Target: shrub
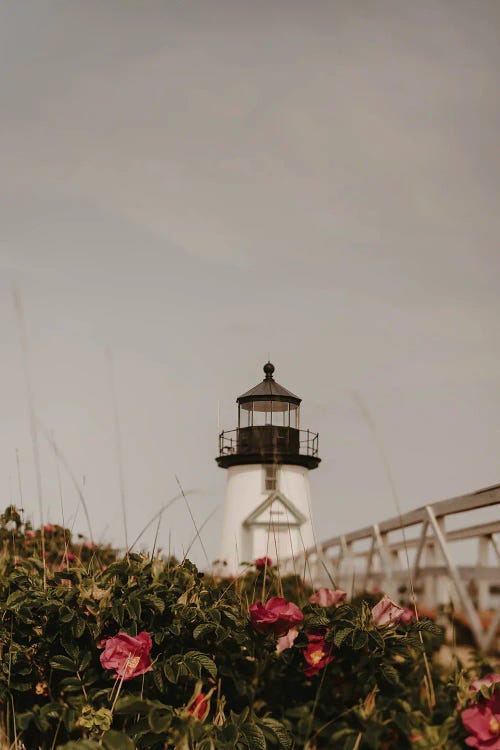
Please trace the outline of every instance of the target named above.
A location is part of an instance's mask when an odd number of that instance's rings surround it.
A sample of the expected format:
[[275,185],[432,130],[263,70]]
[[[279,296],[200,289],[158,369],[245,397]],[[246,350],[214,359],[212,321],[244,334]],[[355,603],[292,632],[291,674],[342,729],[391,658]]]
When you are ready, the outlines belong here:
[[[309,601],[311,589],[294,577],[281,580],[277,569],[267,566],[232,580],[202,574],[188,560],[180,564],[135,553],[121,559],[110,547],[89,548],[72,542],[69,531],[57,526],[46,531],[47,553],[45,567],[40,555],[41,532],[23,524],[18,512],[10,507],[0,519],[2,554],[0,561],[0,695],[4,741],[30,750],[143,749],[250,750],[338,748],[342,750],[460,748],[467,733],[457,712],[472,704],[467,685],[473,675],[457,671],[450,679],[430,660],[444,638],[441,629],[427,619],[402,623],[399,619],[377,626],[368,602],[342,603],[342,596],[315,598],[340,603],[324,607]],[[279,615],[279,631],[254,626],[248,612],[257,599],[267,603],[272,596],[294,602],[302,611],[302,622],[295,608],[273,604]],[[298,633],[279,654],[276,639],[282,635],[288,611]],[[492,670],[479,661],[474,676]]]

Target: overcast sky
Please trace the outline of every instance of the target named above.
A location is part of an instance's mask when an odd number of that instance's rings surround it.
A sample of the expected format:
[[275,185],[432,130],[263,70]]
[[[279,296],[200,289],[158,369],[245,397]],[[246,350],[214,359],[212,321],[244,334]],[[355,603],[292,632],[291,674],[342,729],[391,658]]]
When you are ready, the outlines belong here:
[[[55,438],[75,476],[83,483],[96,535],[123,545],[108,349],[113,352],[130,539],[177,490],[176,473],[185,489],[197,488],[190,505],[199,525],[223,501],[225,474],[215,465],[218,401],[224,428],[236,426],[235,397],[261,380],[263,362],[271,356],[278,381],[303,398],[302,424],[320,432],[321,465],[312,475],[315,526],[321,538],[396,514],[374,438],[352,395],[358,393],[370,409],[387,453],[404,509],[496,483],[500,478],[500,338],[499,253],[500,5],[497,0],[210,0],[68,0],[0,1],[0,490],[3,504],[19,501],[16,450],[20,461],[24,508],[37,520],[37,503],[19,334],[11,293],[13,282],[21,289],[29,338],[29,364],[37,416]],[[180,502],[163,518],[159,543],[181,555],[194,532],[186,507]],[[61,519],[55,457],[40,433],[45,517],[55,523]],[[86,533],[85,519],[67,472],[61,468],[65,520]],[[216,557],[222,516],[217,512],[203,531],[210,558]],[[198,545],[192,557],[204,562]]]

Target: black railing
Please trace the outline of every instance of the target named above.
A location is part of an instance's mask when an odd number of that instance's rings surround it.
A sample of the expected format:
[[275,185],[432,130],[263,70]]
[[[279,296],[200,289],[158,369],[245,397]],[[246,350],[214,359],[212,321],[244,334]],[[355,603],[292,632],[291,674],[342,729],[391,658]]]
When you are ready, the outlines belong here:
[[263,455],[267,456],[275,454],[278,458],[283,455],[297,455],[318,457],[319,434],[311,431],[272,425],[264,426],[244,427],[221,432],[219,436],[219,452],[220,456],[229,455]]

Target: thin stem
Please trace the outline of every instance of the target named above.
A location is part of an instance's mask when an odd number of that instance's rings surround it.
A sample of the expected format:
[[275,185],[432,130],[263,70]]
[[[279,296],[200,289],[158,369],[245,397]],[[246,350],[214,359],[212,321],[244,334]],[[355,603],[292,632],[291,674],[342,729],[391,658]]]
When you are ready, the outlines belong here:
[[121,434],[118,410],[118,404],[115,381],[113,356],[111,350],[107,351],[109,367],[110,386],[112,398],[113,412],[113,421],[115,441],[116,456],[118,472],[119,485],[124,533],[126,555],[128,558],[128,547],[129,549],[128,538],[125,483],[124,478],[121,438]]
[[15,744],[14,746],[16,750],[17,750],[18,746],[16,719],[15,708],[13,695],[11,694],[10,699],[11,697],[12,713],[13,718],[14,740]]
[[56,746],[56,742],[57,738],[63,718],[64,712],[60,714],[59,720],[56,729],[51,747],[51,750],[53,750]]
[[47,586],[46,558],[44,524],[42,479],[36,414],[29,364],[29,349],[22,301],[20,291],[15,283],[12,289],[14,306],[17,314],[25,379],[26,394],[28,405],[31,437],[34,462],[41,531],[41,547],[43,567],[43,585],[45,591]]
[[[185,502],[187,508],[192,522],[196,533],[196,538],[198,538],[204,554],[207,564],[209,568],[211,567],[207,552],[203,542],[200,535],[200,531],[198,528],[185,493],[180,482],[179,478],[175,474],[175,478]],[[185,554],[184,559],[185,561]]]

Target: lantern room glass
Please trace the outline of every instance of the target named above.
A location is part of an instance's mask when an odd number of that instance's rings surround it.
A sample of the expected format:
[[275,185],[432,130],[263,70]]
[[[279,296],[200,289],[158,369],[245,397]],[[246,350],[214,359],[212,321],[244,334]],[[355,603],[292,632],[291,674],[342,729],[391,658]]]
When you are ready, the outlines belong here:
[[300,408],[298,404],[280,400],[269,399],[267,400],[257,400],[243,403],[238,405],[238,427],[269,426],[278,426],[298,429],[300,421],[299,417],[300,413]]

